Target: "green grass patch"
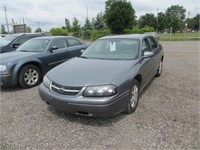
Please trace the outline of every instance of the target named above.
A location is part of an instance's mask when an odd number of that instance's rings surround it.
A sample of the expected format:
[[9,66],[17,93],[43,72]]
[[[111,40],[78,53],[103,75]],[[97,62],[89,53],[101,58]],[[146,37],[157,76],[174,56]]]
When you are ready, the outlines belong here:
[[200,32],[195,32],[193,33],[190,32],[186,33],[175,33],[171,34],[171,37],[170,34],[160,34],[160,40],[163,41],[188,41],[195,40],[199,41],[200,39]]

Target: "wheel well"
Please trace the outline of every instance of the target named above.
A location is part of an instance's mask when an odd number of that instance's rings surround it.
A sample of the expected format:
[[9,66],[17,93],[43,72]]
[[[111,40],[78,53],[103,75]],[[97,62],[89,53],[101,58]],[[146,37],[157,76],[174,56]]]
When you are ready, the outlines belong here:
[[138,81],[139,85],[141,85],[142,81],[142,77],[139,73],[139,75],[137,75],[134,79]]
[[32,65],[36,66],[40,71],[42,75],[42,69],[39,63],[37,62],[28,62],[26,63],[19,67],[21,68],[18,69],[17,76],[17,80],[19,78],[19,74],[23,67],[28,65]]

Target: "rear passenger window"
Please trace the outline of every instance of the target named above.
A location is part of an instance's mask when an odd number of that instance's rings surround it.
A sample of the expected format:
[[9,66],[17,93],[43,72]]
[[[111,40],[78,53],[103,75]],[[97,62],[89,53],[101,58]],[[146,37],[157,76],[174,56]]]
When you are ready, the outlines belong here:
[[156,41],[153,37],[148,37],[149,39],[150,44],[152,48],[153,49],[157,48],[158,45]]
[[81,45],[79,41],[76,39],[67,39],[68,42],[70,47],[73,46]]

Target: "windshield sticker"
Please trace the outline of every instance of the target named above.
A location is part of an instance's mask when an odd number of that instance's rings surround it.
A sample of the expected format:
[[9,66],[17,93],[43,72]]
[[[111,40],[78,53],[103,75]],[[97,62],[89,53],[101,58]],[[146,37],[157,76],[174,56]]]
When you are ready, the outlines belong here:
[[115,42],[111,42],[110,45],[110,50],[111,52],[116,51],[116,43]]

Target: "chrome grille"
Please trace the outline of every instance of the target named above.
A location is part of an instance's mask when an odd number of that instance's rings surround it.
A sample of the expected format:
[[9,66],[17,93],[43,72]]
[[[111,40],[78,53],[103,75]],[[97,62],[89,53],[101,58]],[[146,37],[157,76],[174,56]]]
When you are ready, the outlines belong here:
[[66,95],[73,96],[78,94],[82,88],[83,87],[75,87],[63,86],[53,82],[52,81],[51,88],[52,91],[61,95]]

